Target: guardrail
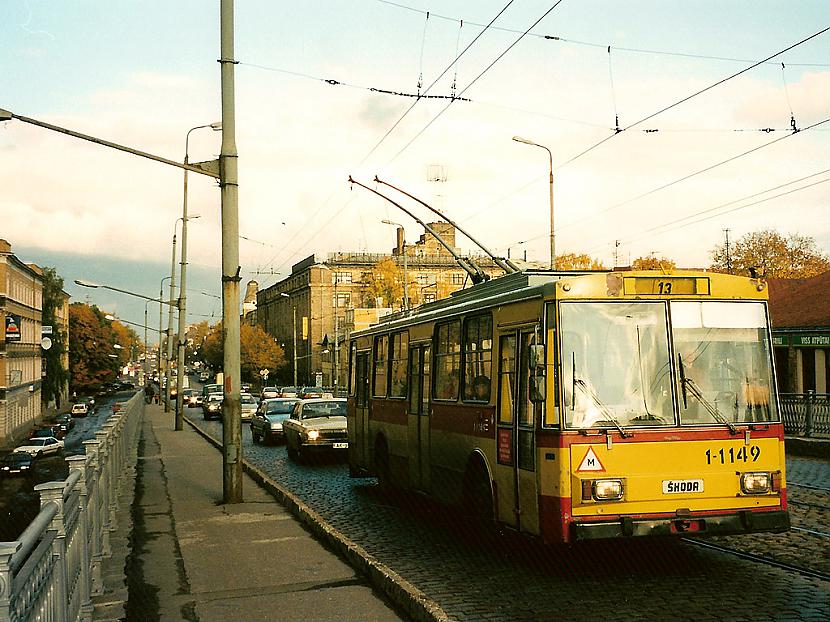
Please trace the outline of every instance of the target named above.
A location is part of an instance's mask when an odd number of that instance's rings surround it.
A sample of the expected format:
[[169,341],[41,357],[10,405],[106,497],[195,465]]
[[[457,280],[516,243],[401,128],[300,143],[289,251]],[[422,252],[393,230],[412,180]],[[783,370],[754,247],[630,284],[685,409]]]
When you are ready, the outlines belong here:
[[784,426],[786,434],[810,437],[830,437],[830,394],[810,391],[806,393],[783,393],[779,395]]
[[41,511],[15,542],[0,542],[0,622],[25,622],[39,620],[54,622],[91,621],[93,611],[91,596],[103,594],[102,561],[111,555],[109,535],[115,528],[119,485],[133,485],[130,473],[137,459],[137,437],[144,408],[143,396],[137,393],[105,422],[93,439],[84,441],[85,454],[67,457],[70,473],[66,480],[42,483],[34,487],[40,496]]

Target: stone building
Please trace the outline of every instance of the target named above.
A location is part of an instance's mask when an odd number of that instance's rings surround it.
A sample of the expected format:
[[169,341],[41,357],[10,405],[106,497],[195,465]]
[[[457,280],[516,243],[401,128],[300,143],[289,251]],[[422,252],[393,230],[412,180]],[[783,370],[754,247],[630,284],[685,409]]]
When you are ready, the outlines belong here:
[[830,374],[830,271],[805,279],[769,279],[770,312],[779,392],[801,393],[811,390],[821,393],[827,393]]
[[[405,258],[410,307],[449,296],[453,292],[471,284],[467,274],[455,261],[451,254],[430,234],[425,232],[414,244],[405,244],[402,228],[398,230],[396,244],[391,253],[340,252],[328,254],[324,260],[312,255],[293,265],[288,277],[256,293],[256,320],[258,325],[275,337],[285,350],[288,368],[282,372],[280,380],[285,383],[293,382],[293,368],[296,363],[298,385],[343,385],[348,364],[345,344],[351,331],[359,329],[366,320],[397,309],[386,308],[386,302],[372,298],[368,284],[378,263],[390,259],[399,269],[402,278]],[[455,249],[455,228],[445,221],[429,224],[448,245]],[[471,257],[483,271],[493,276],[502,274],[488,257]]]
[[36,265],[24,263],[13,254],[11,245],[5,240],[0,239],[0,313],[3,317],[4,337],[0,345],[0,444],[6,444],[19,439],[41,415],[41,377],[42,271]]

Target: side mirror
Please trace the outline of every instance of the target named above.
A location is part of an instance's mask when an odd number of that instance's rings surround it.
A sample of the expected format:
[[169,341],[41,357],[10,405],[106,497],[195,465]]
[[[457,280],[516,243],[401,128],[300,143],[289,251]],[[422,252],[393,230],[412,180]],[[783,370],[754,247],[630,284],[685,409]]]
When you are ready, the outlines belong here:
[[541,344],[532,344],[529,346],[528,357],[528,365],[530,370],[532,370],[545,367],[545,359],[544,355],[545,347]]
[[544,376],[534,376],[529,379],[529,398],[531,402],[544,402],[546,398],[546,385]]

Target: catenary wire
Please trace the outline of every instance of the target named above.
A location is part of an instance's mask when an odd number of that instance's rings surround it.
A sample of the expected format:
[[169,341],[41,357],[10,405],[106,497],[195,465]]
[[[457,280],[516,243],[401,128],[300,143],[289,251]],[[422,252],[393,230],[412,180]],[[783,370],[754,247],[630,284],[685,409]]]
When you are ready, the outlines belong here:
[[[619,46],[610,45],[612,50],[634,53],[654,55],[662,55],[686,58],[742,63],[753,63],[753,59],[748,59],[660,50]],[[591,42],[550,35],[545,35],[537,33],[530,33],[531,36],[547,40],[582,46],[605,49],[610,46],[605,43]],[[389,0],[375,0],[379,3],[422,14],[428,12],[420,9]],[[463,19],[436,13],[430,10],[430,15],[438,19],[455,22],[461,21]],[[830,67],[830,63],[787,63],[791,66],[812,67]],[[520,30],[505,27],[493,26],[491,30],[513,33],[520,33]],[[484,27],[481,23],[464,19],[463,21],[473,26]],[[765,64],[778,64],[768,62]]]

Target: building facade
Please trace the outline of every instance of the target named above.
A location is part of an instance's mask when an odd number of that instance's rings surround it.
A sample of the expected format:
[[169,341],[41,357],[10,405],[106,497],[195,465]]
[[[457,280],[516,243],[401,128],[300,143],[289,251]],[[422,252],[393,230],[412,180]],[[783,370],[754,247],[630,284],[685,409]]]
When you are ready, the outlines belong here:
[[[377,297],[376,281],[384,277],[377,272],[377,265],[386,261],[394,263],[396,278],[401,277],[400,292],[406,282],[409,306],[414,306],[443,298],[470,284],[467,274],[455,261],[452,255],[430,234],[425,232],[413,245],[405,244],[402,229],[398,229],[397,242],[391,253],[338,252],[328,254],[324,261],[312,255],[292,266],[291,275],[256,294],[256,323],[276,339],[285,350],[288,367],[280,377],[284,383],[293,382],[295,365],[297,384],[304,385],[343,386],[348,365],[346,345],[351,331],[365,327],[382,315],[399,309],[403,299],[399,297],[392,301]],[[455,228],[447,222],[429,223],[449,246],[455,248]],[[474,260],[483,271],[492,276],[502,273],[489,258],[474,256]]]
[[830,388],[827,381],[830,376],[830,271],[807,279],[769,279],[770,310],[777,377],[779,391],[786,393],[803,393],[811,390],[820,393],[827,393]]
[[42,300],[42,272],[36,265],[23,263],[13,254],[11,245],[5,240],[0,240],[0,314],[3,318],[4,337],[0,345],[0,444],[6,444],[19,439],[41,415],[41,389],[42,355],[41,350]]

